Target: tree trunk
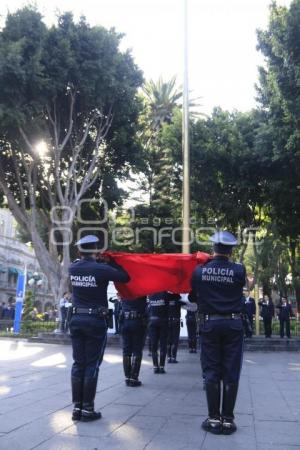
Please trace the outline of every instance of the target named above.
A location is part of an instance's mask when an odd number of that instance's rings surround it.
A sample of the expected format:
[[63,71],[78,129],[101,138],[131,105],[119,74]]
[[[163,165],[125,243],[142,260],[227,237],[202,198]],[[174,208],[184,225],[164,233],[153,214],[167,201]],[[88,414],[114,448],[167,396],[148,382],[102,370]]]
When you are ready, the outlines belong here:
[[300,279],[297,262],[297,254],[296,250],[297,248],[297,244],[296,240],[292,239],[290,239],[289,245],[290,249],[291,259],[291,263],[292,281],[295,291],[297,306],[297,311],[300,312]]

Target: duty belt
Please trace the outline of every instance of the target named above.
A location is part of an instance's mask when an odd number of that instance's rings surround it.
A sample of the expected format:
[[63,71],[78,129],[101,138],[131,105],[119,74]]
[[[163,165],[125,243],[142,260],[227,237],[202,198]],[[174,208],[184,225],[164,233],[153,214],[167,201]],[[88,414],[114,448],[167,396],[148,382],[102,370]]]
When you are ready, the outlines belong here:
[[223,315],[217,314],[206,314],[204,315],[204,319],[205,321],[214,320],[222,320],[226,319],[228,320],[235,319],[233,320],[241,319],[241,315],[236,313],[232,313],[232,314]]
[[129,319],[141,319],[145,316],[141,313],[136,311],[126,311],[122,313],[124,319],[128,320]]
[[73,307],[73,314],[79,314],[96,315],[104,318],[108,316],[108,309],[103,307],[95,308],[87,308],[77,307]]
[[152,320],[156,320],[154,321],[158,320],[167,321],[168,319],[164,317],[152,316],[150,316],[150,321]]

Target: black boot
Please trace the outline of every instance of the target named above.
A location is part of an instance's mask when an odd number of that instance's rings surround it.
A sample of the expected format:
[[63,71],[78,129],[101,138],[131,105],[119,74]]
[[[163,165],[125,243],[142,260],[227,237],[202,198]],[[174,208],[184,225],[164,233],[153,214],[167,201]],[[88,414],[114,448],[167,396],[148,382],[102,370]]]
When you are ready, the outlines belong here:
[[92,404],[83,404],[82,414],[81,419],[81,421],[86,422],[98,420],[102,418],[101,412],[96,412],[94,409],[94,403],[90,403]]
[[125,382],[128,387],[129,384],[132,367],[131,358],[131,356],[124,356],[123,354],[123,366],[125,377]]
[[81,418],[82,403],[83,385],[83,380],[80,378],[75,377],[71,377],[72,397],[72,402],[74,403],[74,407],[72,415],[72,420],[80,420]]
[[165,367],[166,353],[160,353],[160,357],[159,372],[160,374],[164,374],[166,373],[164,367]]
[[102,417],[100,412],[96,412],[94,409],[94,401],[96,393],[97,384],[98,376],[92,378],[85,378],[83,386],[83,396],[82,411],[81,420],[86,422],[88,421],[92,421],[100,419]]
[[222,423],[220,419],[220,383],[205,382],[208,408],[209,417],[202,423],[202,427],[205,431],[210,432],[214,434],[222,434]]
[[236,401],[238,389],[238,383],[229,383],[223,385],[223,394],[222,413],[223,429],[223,433],[228,435],[234,433],[237,429],[236,425],[234,422],[234,413],[233,413]]
[[141,356],[133,356],[132,361],[132,366],[131,375],[130,377],[129,386],[133,387],[137,387],[142,385],[141,381],[138,380],[138,378],[140,370],[142,358]]
[[173,345],[172,348],[172,363],[178,363],[177,358],[176,360],[177,354],[177,346]]
[[159,373],[158,360],[158,356],[157,352],[152,352],[153,368],[155,374],[158,374]]

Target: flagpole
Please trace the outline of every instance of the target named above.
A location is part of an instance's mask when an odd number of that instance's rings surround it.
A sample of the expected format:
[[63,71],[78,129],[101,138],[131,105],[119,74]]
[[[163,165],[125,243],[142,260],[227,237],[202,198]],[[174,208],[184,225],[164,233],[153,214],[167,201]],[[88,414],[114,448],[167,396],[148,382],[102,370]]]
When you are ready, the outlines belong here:
[[190,253],[190,229],[189,231],[190,223],[190,159],[189,126],[189,98],[188,75],[188,0],[184,0],[184,56],[183,91],[183,109],[182,132],[183,165],[183,188],[182,209],[183,223],[182,246],[182,253]]

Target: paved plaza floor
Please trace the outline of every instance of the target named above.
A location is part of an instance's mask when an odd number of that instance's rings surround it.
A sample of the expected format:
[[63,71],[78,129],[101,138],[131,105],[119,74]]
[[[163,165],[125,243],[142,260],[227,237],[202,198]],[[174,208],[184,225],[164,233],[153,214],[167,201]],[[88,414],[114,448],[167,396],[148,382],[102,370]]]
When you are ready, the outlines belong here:
[[236,411],[236,421],[239,428],[236,434],[229,436],[214,436],[201,431],[201,423],[206,414],[205,394],[202,390],[199,361],[199,355],[192,355],[181,349],[178,357],[180,364],[167,366],[167,375],[153,375],[149,356],[144,357],[141,375],[144,386],[140,388],[126,387],[123,381],[121,351],[117,349],[107,348],[99,379],[96,407],[102,411],[103,419],[92,423],[73,423],[70,418],[72,409],[69,383],[71,359],[71,347],[47,344],[31,344],[24,341],[4,340],[0,341],[0,450],[103,450],[164,450],[242,450],[246,449],[253,450],[294,450],[300,447],[300,353],[245,353],[239,396]]

